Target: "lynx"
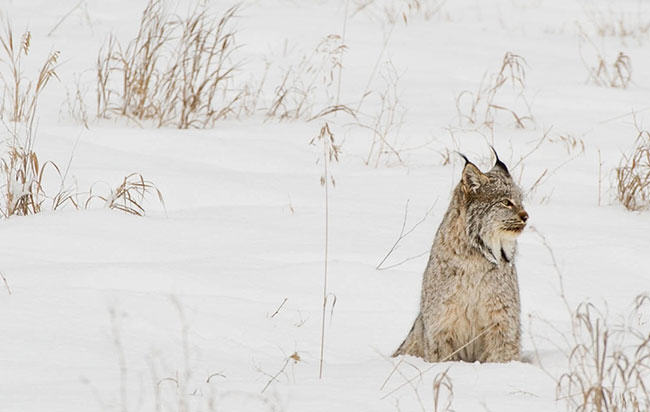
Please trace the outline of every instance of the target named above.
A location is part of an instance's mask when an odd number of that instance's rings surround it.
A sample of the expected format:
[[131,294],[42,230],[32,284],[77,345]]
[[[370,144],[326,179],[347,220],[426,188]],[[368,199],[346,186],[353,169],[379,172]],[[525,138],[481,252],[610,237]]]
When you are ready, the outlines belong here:
[[520,302],[517,275],[514,262],[517,247],[516,238],[524,229],[528,216],[522,205],[522,193],[513,180],[505,164],[500,161],[493,148],[497,163],[484,174],[462,154],[465,162],[461,180],[454,190],[449,207],[436,233],[428,263],[423,276],[420,311],[407,337],[392,356],[406,354],[420,357],[429,362],[453,360],[488,362],[504,362],[520,359]]

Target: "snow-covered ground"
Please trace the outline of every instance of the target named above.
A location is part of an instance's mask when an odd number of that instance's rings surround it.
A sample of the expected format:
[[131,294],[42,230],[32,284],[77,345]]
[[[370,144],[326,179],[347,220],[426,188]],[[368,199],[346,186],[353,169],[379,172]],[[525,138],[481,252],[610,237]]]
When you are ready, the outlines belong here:
[[[641,1],[596,2],[535,0],[447,1],[428,18],[422,9],[391,25],[383,7],[404,7],[406,0],[347,1],[265,0],[245,2],[236,21],[243,77],[260,78],[263,62],[296,61],[328,35],[345,33],[340,102],[355,109],[368,84],[373,92],[361,109],[368,118],[379,111],[377,94],[385,89],[381,74],[389,59],[400,79],[395,85],[405,120],[393,138],[403,160],[385,154],[376,168],[364,164],[373,136],[344,113],[329,117],[331,130],[342,147],[340,162],[329,165],[337,185],[329,188],[329,251],[324,376],[319,378],[325,216],[321,145],[310,145],[325,120],[282,122],[259,115],[225,120],[206,130],[140,127],[126,120],[94,120],[96,54],[110,32],[125,41],[135,34],[145,1],[3,0],[1,11],[17,32],[29,27],[35,63],[50,50],[60,50],[59,81],[52,81],[41,97],[36,145],[39,158],[70,165],[69,177],[80,189],[118,183],[127,173],[138,172],[155,183],[164,196],[165,208],[150,197],[145,218],[96,207],[81,211],[66,209],[0,221],[0,267],[11,293],[0,283],[0,411],[51,411],[401,411],[434,410],[433,379],[446,368],[454,388],[451,408],[457,411],[564,411],[564,402],[556,399],[554,379],[566,369],[563,334],[569,335],[570,322],[551,255],[538,234],[528,228],[520,238],[517,262],[521,293],[524,361],[506,364],[450,363],[430,365],[416,358],[399,361],[388,357],[405,336],[418,310],[421,277],[430,245],[463,164],[452,151],[460,150],[485,169],[490,165],[489,143],[494,145],[526,191],[534,186],[525,203],[534,228],[548,240],[563,275],[564,291],[571,306],[588,299],[615,315],[628,313],[635,296],[650,289],[650,214],[627,211],[616,201],[613,170],[632,147],[639,126],[650,123],[650,33],[631,30],[650,23],[650,6]],[[526,59],[525,95],[533,118],[523,130],[514,127],[511,115],[500,111],[494,128],[461,126],[455,100],[463,90],[476,91],[484,75],[497,72],[508,50]],[[632,59],[632,82],[627,89],[601,87],[587,81],[596,49],[611,63],[621,50]],[[66,108],[66,91],[73,93],[78,78],[91,119],[88,129],[71,119]],[[598,35],[593,22],[623,20],[633,34],[621,36]],[[384,271],[375,268],[398,238],[408,200],[407,229],[426,217],[386,260]],[[527,111],[508,82],[496,103]],[[230,5],[229,1],[211,1],[217,13]],[[72,9],[72,13],[48,36],[48,32]],[[412,384],[390,392],[414,376]],[[592,43],[579,39],[583,31]]]

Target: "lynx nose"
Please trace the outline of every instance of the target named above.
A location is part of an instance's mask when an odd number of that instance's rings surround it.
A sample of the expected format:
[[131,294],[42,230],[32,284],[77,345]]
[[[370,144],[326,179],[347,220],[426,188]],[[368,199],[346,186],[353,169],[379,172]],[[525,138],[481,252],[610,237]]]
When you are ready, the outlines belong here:
[[529,216],[527,212],[525,210],[521,210],[518,214],[520,218],[524,223],[528,220]]

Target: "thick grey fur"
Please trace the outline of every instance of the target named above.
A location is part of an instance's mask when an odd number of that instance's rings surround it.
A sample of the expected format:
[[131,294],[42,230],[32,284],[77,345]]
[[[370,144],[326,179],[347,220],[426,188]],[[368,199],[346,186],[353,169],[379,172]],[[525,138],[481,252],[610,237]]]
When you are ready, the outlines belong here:
[[413,355],[430,362],[454,360],[489,362],[506,362],[520,359],[520,301],[517,274],[515,266],[516,238],[525,226],[528,215],[522,206],[522,193],[511,177],[505,165],[498,158],[490,171],[483,173],[463,155],[466,161],[461,180],[454,190],[449,207],[437,231],[423,278],[420,311],[407,337],[392,356]]

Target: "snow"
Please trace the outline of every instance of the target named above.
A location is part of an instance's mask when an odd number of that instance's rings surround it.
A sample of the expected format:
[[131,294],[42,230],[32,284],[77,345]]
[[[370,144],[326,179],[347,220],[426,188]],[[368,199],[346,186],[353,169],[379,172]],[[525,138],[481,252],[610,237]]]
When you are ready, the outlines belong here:
[[[641,20],[650,16],[641,1],[596,2],[531,0],[446,2],[430,20],[415,16],[395,25],[380,64],[389,57],[399,74],[400,103],[407,109],[400,133],[404,164],[364,165],[372,135],[341,114],[330,120],[337,142],[342,143],[342,161],[330,165],[337,185],[329,190],[329,302],[326,319],[324,378],[318,378],[324,247],[324,190],[320,184],[322,147],[308,144],[319,132],[322,120],[283,122],[258,116],[220,121],[211,130],[144,129],[123,120],[92,120],[87,130],[69,118],[64,108],[65,95],[78,75],[93,115],[96,53],[110,32],[125,40],[134,34],[144,2],[84,0],[90,24],[79,8],[50,36],[46,34],[79,1],[4,1],[3,10],[16,31],[31,29],[34,64],[50,50],[61,50],[60,82],[52,82],[41,97],[36,145],[39,158],[70,165],[69,175],[82,191],[94,184],[98,191],[116,185],[127,173],[138,172],[155,183],[164,196],[164,207],[152,196],[146,203],[147,217],[136,217],[97,207],[81,211],[67,209],[2,220],[0,266],[12,294],[0,283],[0,411],[108,411],[165,410],[192,411],[434,411],[432,381],[437,374],[448,369],[453,386],[452,408],[457,411],[563,411],[565,403],[556,400],[554,379],[566,368],[562,335],[570,333],[570,321],[560,294],[558,276],[541,238],[528,228],[520,238],[517,262],[521,293],[524,361],[505,364],[427,363],[415,358],[404,359],[394,374],[395,359],[388,357],[405,336],[418,310],[421,277],[433,237],[462,166],[452,151],[460,150],[485,169],[489,164],[489,144],[493,144],[509,167],[530,152],[515,172],[527,190],[547,168],[548,174],[526,200],[531,225],[546,237],[558,261],[567,298],[573,306],[587,298],[615,315],[628,313],[634,297],[650,286],[650,218],[647,212],[628,212],[615,199],[613,170],[636,139],[634,123],[647,124],[650,57],[646,51],[650,36],[602,38],[592,34],[611,60],[621,50],[632,58],[634,82],[625,90],[587,84],[588,73],[581,60],[576,21],[589,33],[588,7],[628,11]],[[347,2],[266,0],[246,2],[237,21],[242,54],[253,68],[265,58],[291,60],[309,52],[325,35],[342,30]],[[509,116],[500,114],[494,132],[459,130],[455,99],[462,90],[476,90],[484,74],[497,71],[506,50],[526,58],[526,93],[536,122],[525,130],[515,129]],[[355,106],[367,83],[390,28],[379,7],[399,0],[377,1],[347,20],[341,102]],[[386,266],[420,255],[392,269],[375,270],[398,236],[408,199],[408,229],[433,209],[387,260]],[[583,140],[585,149],[568,151],[558,137],[570,135]],[[602,159],[602,194],[599,206],[599,152]],[[363,113],[376,111],[376,101],[368,101]],[[291,45],[287,56],[279,56],[285,40]],[[390,392],[413,376],[414,384]],[[373,90],[382,87],[379,75],[371,82]],[[451,152],[451,164],[443,163],[445,148]],[[546,130],[550,138],[534,149]],[[229,2],[213,2],[222,11]]]

